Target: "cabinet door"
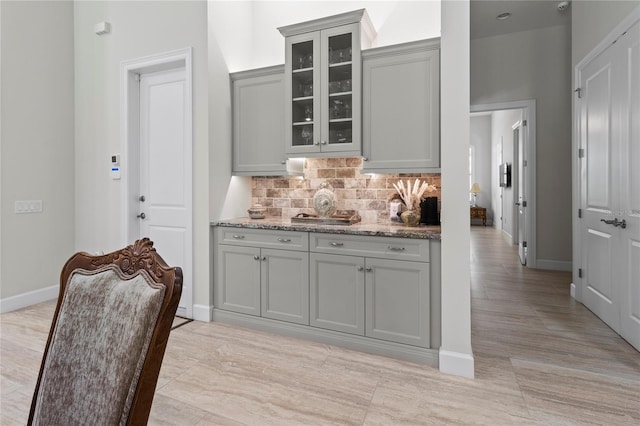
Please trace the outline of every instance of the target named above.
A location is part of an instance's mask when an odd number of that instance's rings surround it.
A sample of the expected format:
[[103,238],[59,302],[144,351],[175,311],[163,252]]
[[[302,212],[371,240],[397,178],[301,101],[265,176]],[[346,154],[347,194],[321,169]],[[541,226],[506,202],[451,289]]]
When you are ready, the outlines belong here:
[[263,69],[231,74],[233,93],[233,173],[237,175],[282,175],[286,172],[284,148],[282,144],[285,131],[284,92],[284,66],[279,66]]
[[214,306],[218,308],[253,315],[260,316],[260,249],[249,247],[218,245],[216,281],[214,288]]
[[419,42],[398,46],[391,46],[367,51],[363,56],[363,156],[367,159],[363,164],[363,170],[385,173],[390,171],[421,172],[440,168],[439,95],[439,50],[430,46],[428,51]]
[[375,338],[423,347],[430,347],[430,301],[429,264],[414,262],[366,258],[366,336]]
[[360,257],[310,253],[310,325],[321,328],[329,329],[364,336],[364,259]]
[[261,265],[261,282],[262,316],[269,318],[308,325],[309,321],[309,254],[305,252],[267,249],[262,249]]
[[361,148],[361,121],[361,74],[360,33],[358,24],[350,24],[322,30],[321,35],[321,114],[321,152],[355,152],[359,155]]
[[320,32],[313,32],[289,37],[286,40],[285,65],[285,112],[286,116],[285,141],[285,151],[289,154],[303,154],[319,152],[320,148],[321,117],[320,108],[320,60]]

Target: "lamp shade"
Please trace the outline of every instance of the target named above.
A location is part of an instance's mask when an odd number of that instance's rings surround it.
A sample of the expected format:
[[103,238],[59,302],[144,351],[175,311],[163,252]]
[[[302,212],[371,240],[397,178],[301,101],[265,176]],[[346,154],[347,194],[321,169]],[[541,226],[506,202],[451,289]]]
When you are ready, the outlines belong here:
[[472,193],[476,194],[480,192],[480,188],[478,183],[473,183],[471,189],[470,188],[470,193]]

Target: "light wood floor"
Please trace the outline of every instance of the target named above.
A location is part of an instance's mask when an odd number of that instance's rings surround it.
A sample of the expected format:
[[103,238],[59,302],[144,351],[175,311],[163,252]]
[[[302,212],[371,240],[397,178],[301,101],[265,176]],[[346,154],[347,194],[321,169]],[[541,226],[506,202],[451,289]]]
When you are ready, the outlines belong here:
[[[476,371],[476,380],[443,375],[433,368],[216,323],[189,323],[172,331],[149,424],[160,425],[318,425],[471,424],[505,425],[514,424],[640,424],[640,355],[585,308],[569,297],[570,274],[532,270],[520,267],[514,249],[492,228],[472,227],[472,334]],[[46,303],[0,316],[0,425],[25,424],[42,352],[54,307],[53,303]]]

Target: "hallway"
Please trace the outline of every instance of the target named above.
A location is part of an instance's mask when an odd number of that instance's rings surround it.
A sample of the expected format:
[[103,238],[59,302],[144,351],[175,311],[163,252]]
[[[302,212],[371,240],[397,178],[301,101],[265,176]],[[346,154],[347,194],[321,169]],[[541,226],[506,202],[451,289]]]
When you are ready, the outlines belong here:
[[571,274],[567,272],[545,271],[526,268],[520,265],[517,250],[500,231],[490,227],[472,226],[471,233],[472,343],[476,364],[476,378],[512,380],[519,387],[533,417],[553,421],[556,416],[566,416],[582,423],[590,422],[611,424],[640,422],[640,354],[585,307],[570,297]]

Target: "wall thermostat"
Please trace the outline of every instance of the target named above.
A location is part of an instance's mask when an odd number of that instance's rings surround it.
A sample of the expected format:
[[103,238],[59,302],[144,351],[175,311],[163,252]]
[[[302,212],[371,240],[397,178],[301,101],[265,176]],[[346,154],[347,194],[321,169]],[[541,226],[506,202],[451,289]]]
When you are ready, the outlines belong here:
[[119,154],[115,154],[111,156],[110,175],[112,180],[118,180],[121,178],[120,161],[120,156]]

